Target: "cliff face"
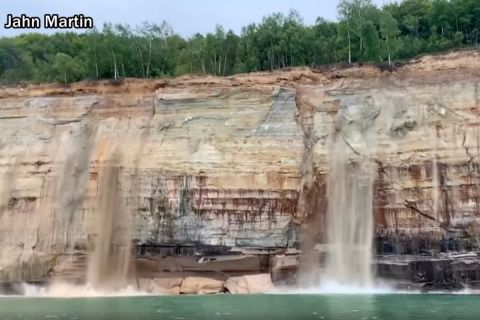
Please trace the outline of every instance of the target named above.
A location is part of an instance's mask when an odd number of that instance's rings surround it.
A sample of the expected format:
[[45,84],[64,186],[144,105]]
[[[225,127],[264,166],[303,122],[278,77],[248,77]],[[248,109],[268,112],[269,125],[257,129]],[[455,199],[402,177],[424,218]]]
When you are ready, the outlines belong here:
[[424,250],[478,246],[479,209],[479,91],[480,55],[474,52],[422,58],[390,73],[371,67],[357,67],[319,72],[299,69],[288,72],[234,76],[230,78],[193,77],[168,80],[80,83],[69,86],[32,86],[0,89],[0,247],[0,279],[9,280],[42,278],[57,262],[56,256],[70,252],[86,252],[92,245],[99,228],[97,217],[105,207],[120,207],[113,225],[118,234],[128,235],[127,220],[133,219],[132,239],[142,253],[173,246],[175,251],[188,247],[284,248],[296,246],[306,233],[316,242],[322,239],[325,209],[328,202],[326,183],[331,161],[333,140],[341,140],[352,163],[369,160],[377,164],[374,192],[375,235],[379,252],[415,253]]

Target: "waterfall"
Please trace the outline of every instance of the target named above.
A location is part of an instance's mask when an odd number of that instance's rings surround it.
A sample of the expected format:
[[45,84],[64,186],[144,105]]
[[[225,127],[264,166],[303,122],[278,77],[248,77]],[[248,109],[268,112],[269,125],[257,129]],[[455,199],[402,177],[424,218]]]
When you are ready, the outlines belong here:
[[76,215],[82,208],[87,190],[91,158],[94,146],[94,141],[97,127],[87,124],[73,131],[70,137],[60,146],[65,157],[59,161],[60,171],[56,174],[55,189],[56,207],[54,213],[55,222],[53,228],[53,242],[58,251],[70,253],[74,252],[75,242],[77,239],[78,225],[82,225]]
[[113,152],[99,176],[99,180],[97,194],[97,205],[96,236],[93,253],[91,255],[88,266],[87,282],[98,290],[105,290],[109,291],[123,289],[129,284],[128,279],[131,267],[131,248],[132,226],[131,216],[127,209],[122,196],[122,191],[120,181],[122,169],[120,165],[120,157],[117,153]]
[[439,221],[438,211],[439,201],[439,184],[438,159],[438,138],[436,133],[435,132],[434,141],[434,148],[432,158],[433,158],[432,165],[432,193],[433,211],[433,215],[436,220]]
[[[323,281],[343,286],[368,287],[372,285],[372,252],[373,230],[373,189],[376,172],[376,163],[369,157],[363,157],[354,162],[350,162],[349,155],[350,147],[344,140],[337,137],[332,144],[330,159],[330,171],[327,184],[328,192],[327,223],[326,227],[327,231],[326,257]],[[364,152],[368,152],[369,148],[365,145]]]

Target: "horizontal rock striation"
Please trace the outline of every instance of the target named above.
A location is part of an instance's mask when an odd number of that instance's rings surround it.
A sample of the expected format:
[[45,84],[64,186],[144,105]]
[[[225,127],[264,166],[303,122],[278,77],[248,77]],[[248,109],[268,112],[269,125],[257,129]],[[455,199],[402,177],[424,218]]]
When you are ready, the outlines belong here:
[[[133,217],[132,236],[138,255],[203,255],[238,250],[271,251],[296,247],[305,234],[315,243],[324,240],[324,216],[327,203],[326,186],[332,137],[343,139],[352,163],[372,159],[378,166],[374,189],[375,244],[378,253],[410,254],[463,249],[474,250],[479,246],[479,88],[480,58],[476,51],[418,59],[390,73],[368,66],[323,70],[298,69],[273,73],[242,75],[228,78],[196,77],[162,80],[79,83],[68,86],[50,85],[0,88],[0,247],[0,279],[8,281],[40,280],[65,263],[65,254],[86,254],[94,244],[102,182],[106,168],[112,168],[118,183],[114,201]],[[121,221],[114,224],[117,232],[127,232]]]

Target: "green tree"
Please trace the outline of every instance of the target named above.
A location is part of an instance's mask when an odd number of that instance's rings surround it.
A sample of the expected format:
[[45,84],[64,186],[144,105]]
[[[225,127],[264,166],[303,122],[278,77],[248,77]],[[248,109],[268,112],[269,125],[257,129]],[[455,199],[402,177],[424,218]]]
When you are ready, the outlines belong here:
[[395,47],[395,39],[400,32],[398,28],[397,21],[393,17],[388,11],[384,11],[381,13],[380,24],[380,32],[382,37],[385,41],[389,66],[393,65],[392,64],[392,51]]
[[81,79],[83,75],[82,67],[80,62],[69,55],[65,53],[60,52],[55,55],[53,61],[52,68],[56,75],[54,80],[59,80],[65,83]]
[[337,24],[333,22],[330,22],[322,18],[318,18],[315,25],[310,28],[306,45],[310,47],[310,51],[314,51],[308,54],[313,58],[312,64],[315,65],[334,63],[338,62],[338,53],[336,41],[337,39]]
[[352,62],[375,62],[388,60],[390,66],[395,59],[406,59],[422,54],[478,45],[480,34],[480,0],[403,0],[391,1],[379,9],[371,0],[341,0],[338,6],[338,22],[330,22],[320,18],[312,25],[305,25],[298,12],[292,11],[287,14],[275,13],[264,17],[261,22],[245,26],[239,35],[218,25],[213,32],[184,38],[177,34],[164,21],[158,24],[148,23],[135,27],[119,24],[105,24],[101,30],[94,29],[86,33],[61,32],[49,35],[34,33],[8,38],[0,38],[0,82],[5,83],[58,81],[68,82],[87,78],[98,79],[127,77],[150,78],[191,73],[201,73],[222,76],[243,72],[270,70],[295,66],[314,66],[343,61]]

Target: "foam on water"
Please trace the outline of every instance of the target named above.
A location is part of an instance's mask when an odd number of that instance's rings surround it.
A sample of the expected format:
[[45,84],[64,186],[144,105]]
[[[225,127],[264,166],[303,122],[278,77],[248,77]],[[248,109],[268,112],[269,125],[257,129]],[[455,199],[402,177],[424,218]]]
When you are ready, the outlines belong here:
[[333,281],[323,280],[321,286],[317,287],[303,289],[299,289],[298,293],[315,294],[373,294],[391,294],[396,292],[394,289],[384,284],[370,285],[366,286],[362,285],[345,285],[341,283]]
[[317,286],[295,287],[277,287],[268,293],[277,294],[320,294],[329,295],[333,294],[352,295],[365,295],[391,294],[404,293],[416,293],[413,291],[404,291],[396,290],[387,283],[377,282],[369,286],[349,285],[345,285],[339,282],[324,280],[321,285]]
[[[370,287],[348,286],[333,281],[327,282],[318,287],[306,287],[306,288],[286,286],[278,286],[264,294],[285,295],[366,295],[366,296],[373,295],[433,294],[438,295],[480,295],[480,290],[468,288],[457,291],[429,291],[428,293],[418,290],[399,290],[392,287],[388,283],[377,282]],[[21,286],[23,293],[22,295],[0,295],[0,297],[16,297],[39,298],[90,298],[113,297],[125,297],[158,296],[158,294],[153,294],[138,290],[131,285],[123,289],[114,291],[108,291],[95,289],[93,285],[77,285],[59,282],[48,286],[39,286],[25,283]]]
[[424,291],[417,289],[396,289],[389,283],[376,280],[371,286],[346,285],[333,281],[324,281],[321,286],[311,287],[296,287],[282,286],[278,287],[267,293],[272,294],[295,294],[318,295],[403,295],[405,294],[410,295],[414,294],[445,295],[480,295],[480,289],[466,288],[461,290],[451,291],[446,290]]

